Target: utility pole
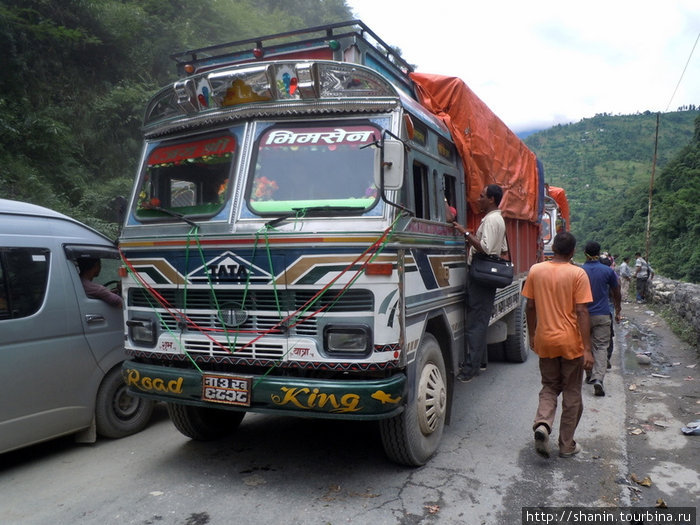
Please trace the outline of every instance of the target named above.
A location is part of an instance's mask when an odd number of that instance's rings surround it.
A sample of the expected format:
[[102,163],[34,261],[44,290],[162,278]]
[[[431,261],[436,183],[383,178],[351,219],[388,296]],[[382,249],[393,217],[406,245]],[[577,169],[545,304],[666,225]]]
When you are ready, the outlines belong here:
[[660,113],[657,112],[654,150],[650,180],[648,202],[648,210],[646,230],[646,242],[645,257],[646,261],[649,261],[650,247],[650,230],[651,222],[652,202],[652,198],[657,158],[658,141],[659,125]]

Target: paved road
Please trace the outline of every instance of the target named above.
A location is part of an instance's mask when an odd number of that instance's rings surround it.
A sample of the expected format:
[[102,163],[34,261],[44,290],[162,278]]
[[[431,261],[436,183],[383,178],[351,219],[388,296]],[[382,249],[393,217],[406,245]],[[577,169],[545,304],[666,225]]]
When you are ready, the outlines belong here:
[[[675,428],[680,421],[670,417],[666,429],[673,445],[670,449],[647,428],[641,436],[629,432],[643,426],[644,408],[636,391],[629,391],[630,380],[641,385],[647,371],[627,371],[621,348],[648,344],[642,336],[632,337],[636,326],[626,322],[620,329],[613,368],[606,380],[607,397],[597,398],[586,388],[584,413],[577,437],[585,450],[578,458],[544,460],[533,452],[531,425],[537,401],[538,383],[537,362],[533,355],[524,365],[492,363],[486,373],[468,384],[458,384],[452,425],[447,427],[439,453],[424,468],[408,469],[389,463],[384,457],[378,431],[373,424],[298,419],[248,414],[235,437],[211,443],[194,443],[175,431],[160,406],[152,426],[138,435],[117,441],[103,440],[94,445],[77,445],[67,438],[0,457],[0,524],[98,524],[181,525],[278,523],[283,524],[520,524],[521,507],[543,505],[621,506],[648,504],[656,496],[666,498],[670,505],[689,505],[700,489],[697,440],[689,441]],[[660,481],[647,489],[628,481],[632,466]],[[678,470],[683,465],[681,484],[662,476]],[[646,457],[630,458],[630,447]],[[652,453],[655,470],[646,471]],[[676,460],[665,462],[663,449]]]

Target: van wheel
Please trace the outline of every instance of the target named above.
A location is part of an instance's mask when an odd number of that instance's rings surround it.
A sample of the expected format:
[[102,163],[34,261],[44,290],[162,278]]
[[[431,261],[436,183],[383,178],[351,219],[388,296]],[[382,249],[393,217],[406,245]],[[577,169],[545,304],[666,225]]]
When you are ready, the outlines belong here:
[[379,421],[383,445],[387,456],[396,463],[411,466],[422,466],[435,453],[439,445],[445,424],[447,401],[447,388],[445,363],[438,342],[431,334],[426,333],[418,350],[416,366],[416,383],[412,389],[412,394],[402,413],[392,418]]
[[95,416],[97,433],[106,438],[121,438],[138,432],[144,429],[150,420],[155,405],[154,401],[130,395],[121,374],[121,365],[112,369],[104,378],[100,386],[96,399]]
[[527,360],[529,353],[529,341],[527,320],[525,312],[525,301],[521,300],[520,304],[513,312],[515,329],[514,333],[508,335],[504,344],[505,355],[508,361],[522,363]]
[[214,440],[233,433],[239,426],[245,415],[245,411],[234,411],[178,404],[168,403],[167,408],[171,420],[177,429],[184,435],[194,440],[203,441]]

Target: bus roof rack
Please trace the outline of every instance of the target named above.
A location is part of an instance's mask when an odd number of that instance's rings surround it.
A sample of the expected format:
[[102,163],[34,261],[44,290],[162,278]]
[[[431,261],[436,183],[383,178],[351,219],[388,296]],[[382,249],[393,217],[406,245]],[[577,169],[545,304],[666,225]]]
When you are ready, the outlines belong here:
[[241,40],[184,51],[170,55],[177,64],[178,75],[182,76],[233,65],[273,60],[294,59],[323,59],[350,62],[366,65],[393,79],[409,93],[413,93],[412,83],[408,76],[415,69],[359,19],[336,23]]

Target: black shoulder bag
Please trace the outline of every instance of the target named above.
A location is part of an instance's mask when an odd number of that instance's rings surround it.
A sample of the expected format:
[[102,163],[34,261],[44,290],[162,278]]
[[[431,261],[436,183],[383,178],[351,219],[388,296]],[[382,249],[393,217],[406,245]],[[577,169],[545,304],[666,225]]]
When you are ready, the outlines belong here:
[[[512,260],[508,260],[495,255],[490,255],[480,252],[474,252],[469,270],[470,279],[477,282],[482,285],[497,288],[501,288],[509,285],[513,282],[514,270]],[[508,256],[512,259],[506,234],[506,242],[508,250]]]

